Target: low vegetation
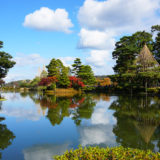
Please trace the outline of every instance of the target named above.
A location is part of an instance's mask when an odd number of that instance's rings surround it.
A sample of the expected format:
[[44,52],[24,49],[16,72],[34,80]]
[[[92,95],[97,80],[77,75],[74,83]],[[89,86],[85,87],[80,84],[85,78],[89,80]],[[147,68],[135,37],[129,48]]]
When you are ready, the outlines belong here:
[[122,147],[106,148],[93,147],[83,148],[81,147],[75,150],[66,151],[64,154],[64,155],[59,156],[55,156],[54,159],[57,160],[143,160],[159,160],[160,158],[160,153],[154,153],[149,150],[145,151],[137,149],[126,148]]

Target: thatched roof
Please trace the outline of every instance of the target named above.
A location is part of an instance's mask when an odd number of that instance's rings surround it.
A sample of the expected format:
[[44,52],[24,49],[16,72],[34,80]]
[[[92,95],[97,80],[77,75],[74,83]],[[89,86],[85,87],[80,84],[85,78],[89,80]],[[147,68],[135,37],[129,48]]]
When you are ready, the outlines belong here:
[[159,65],[159,64],[153,56],[149,49],[148,48],[146,44],[145,44],[143,48],[138,56],[136,61],[137,63],[138,64],[142,66],[143,70],[146,70],[147,68],[158,67]]

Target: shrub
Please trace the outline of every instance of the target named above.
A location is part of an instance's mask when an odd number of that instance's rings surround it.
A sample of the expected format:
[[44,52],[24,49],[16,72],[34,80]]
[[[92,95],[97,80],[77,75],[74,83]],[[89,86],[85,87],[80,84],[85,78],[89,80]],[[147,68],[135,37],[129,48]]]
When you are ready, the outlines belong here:
[[53,83],[57,82],[57,78],[55,77],[44,77],[46,78],[42,78],[39,83],[39,86],[49,86]]
[[74,87],[72,88],[77,89],[85,87],[84,83],[78,78],[73,76],[71,76],[69,77],[70,83],[70,87]]
[[78,149],[74,150],[67,151],[63,154],[65,155],[58,156],[54,156],[55,160],[144,160],[142,159],[149,160],[159,160],[160,158],[160,153],[154,153],[149,150],[145,151],[137,149],[126,148],[122,147],[107,148],[91,147],[86,148],[79,147]]

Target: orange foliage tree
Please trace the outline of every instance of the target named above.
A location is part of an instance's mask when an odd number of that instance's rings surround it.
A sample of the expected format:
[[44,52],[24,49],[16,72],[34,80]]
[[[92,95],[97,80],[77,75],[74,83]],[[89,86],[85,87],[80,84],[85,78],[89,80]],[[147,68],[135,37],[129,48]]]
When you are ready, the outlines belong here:
[[98,85],[103,87],[108,86],[112,85],[111,84],[111,79],[109,78],[106,78],[102,79],[97,79],[97,81]]

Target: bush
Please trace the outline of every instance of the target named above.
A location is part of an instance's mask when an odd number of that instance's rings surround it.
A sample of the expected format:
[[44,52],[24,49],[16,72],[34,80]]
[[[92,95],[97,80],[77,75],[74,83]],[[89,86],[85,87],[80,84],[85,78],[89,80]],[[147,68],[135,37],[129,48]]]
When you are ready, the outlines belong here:
[[159,160],[160,158],[160,153],[154,153],[149,150],[145,151],[137,149],[126,148],[122,147],[107,148],[91,147],[85,148],[79,147],[78,149],[74,150],[67,151],[63,154],[65,155],[58,156],[54,156],[55,160],[144,160],[142,159],[149,160]]

